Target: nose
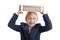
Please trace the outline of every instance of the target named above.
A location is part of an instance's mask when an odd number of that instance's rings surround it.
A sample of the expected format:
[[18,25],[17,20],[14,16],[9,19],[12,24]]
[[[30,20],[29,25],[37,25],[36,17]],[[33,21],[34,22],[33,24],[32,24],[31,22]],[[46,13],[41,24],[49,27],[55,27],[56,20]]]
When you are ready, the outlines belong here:
[[30,22],[33,22],[34,21],[32,17],[30,20]]

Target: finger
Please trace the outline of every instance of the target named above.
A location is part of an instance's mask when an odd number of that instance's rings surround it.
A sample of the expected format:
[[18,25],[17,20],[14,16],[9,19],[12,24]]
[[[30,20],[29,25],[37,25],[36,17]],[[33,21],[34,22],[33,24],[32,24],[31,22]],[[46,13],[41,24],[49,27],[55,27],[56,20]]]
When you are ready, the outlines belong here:
[[42,11],[44,11],[44,5],[42,5]]
[[42,11],[42,5],[41,7],[41,13]]
[[19,11],[21,11],[21,3],[19,6]]

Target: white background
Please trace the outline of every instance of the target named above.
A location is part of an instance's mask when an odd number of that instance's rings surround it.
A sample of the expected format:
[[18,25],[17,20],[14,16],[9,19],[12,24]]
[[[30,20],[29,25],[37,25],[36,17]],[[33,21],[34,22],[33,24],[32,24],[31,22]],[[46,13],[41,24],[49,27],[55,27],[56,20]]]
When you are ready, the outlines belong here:
[[[48,32],[45,32],[41,34],[41,40],[60,40],[60,1],[59,0],[0,0],[0,40],[20,40],[20,33],[13,30],[9,28],[8,25],[7,25],[13,14],[15,12],[16,14],[17,10],[18,10],[18,6],[19,6],[19,4],[22,4],[22,5],[40,5],[43,4],[45,6],[45,12],[48,13],[49,16],[52,22],[52,23],[53,26],[52,26],[53,27],[52,30],[48,31]],[[21,19],[22,21],[26,21],[24,19],[26,12],[23,13],[23,14],[19,15],[19,17],[16,24],[20,24],[21,21]],[[44,22],[42,21],[42,17],[41,14],[38,13],[36,13],[39,14],[38,17],[39,17],[39,19],[38,22],[40,22],[41,24],[44,25]],[[39,16],[40,15],[40,16]]]

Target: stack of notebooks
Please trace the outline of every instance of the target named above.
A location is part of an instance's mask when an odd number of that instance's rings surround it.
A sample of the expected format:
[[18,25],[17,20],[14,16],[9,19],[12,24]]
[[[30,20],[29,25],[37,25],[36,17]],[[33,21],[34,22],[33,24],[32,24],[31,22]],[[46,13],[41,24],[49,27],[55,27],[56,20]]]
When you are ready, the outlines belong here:
[[41,6],[33,6],[27,5],[23,5],[22,11],[23,10],[24,11],[28,11],[39,12],[41,11]]

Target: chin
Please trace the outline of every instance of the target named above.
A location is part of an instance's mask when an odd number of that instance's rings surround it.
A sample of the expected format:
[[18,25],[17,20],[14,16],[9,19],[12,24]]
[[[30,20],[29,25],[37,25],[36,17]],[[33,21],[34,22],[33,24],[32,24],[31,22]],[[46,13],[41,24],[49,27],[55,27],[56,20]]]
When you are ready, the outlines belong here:
[[32,27],[36,24],[32,25],[29,26]]

